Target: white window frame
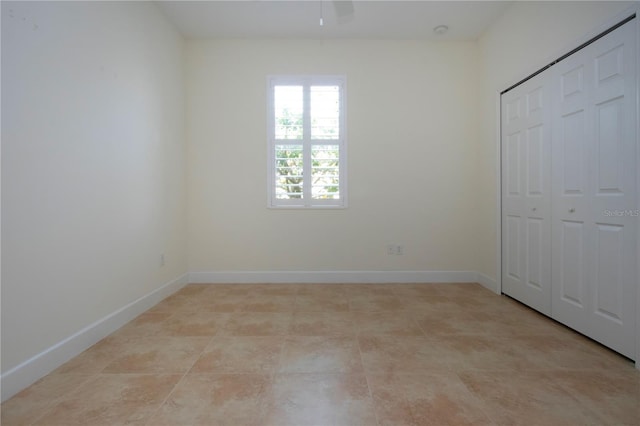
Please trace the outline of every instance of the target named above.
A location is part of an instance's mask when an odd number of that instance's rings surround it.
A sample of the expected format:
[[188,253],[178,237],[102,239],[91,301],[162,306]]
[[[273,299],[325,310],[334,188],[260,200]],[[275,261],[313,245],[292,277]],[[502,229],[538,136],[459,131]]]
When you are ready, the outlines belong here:
[[[300,209],[347,208],[347,188],[346,117],[346,75],[288,75],[286,76],[267,76],[267,123],[268,145],[268,208],[289,208]],[[303,145],[303,169],[306,176],[310,176],[311,164],[311,148],[315,145],[337,145],[339,149],[339,199],[313,199],[311,193],[311,179],[303,179],[303,197],[299,199],[276,199],[275,150],[276,145]],[[310,96],[310,86],[330,85],[339,87],[339,139],[311,139]],[[275,120],[274,87],[284,85],[303,86],[303,139],[275,139]]]

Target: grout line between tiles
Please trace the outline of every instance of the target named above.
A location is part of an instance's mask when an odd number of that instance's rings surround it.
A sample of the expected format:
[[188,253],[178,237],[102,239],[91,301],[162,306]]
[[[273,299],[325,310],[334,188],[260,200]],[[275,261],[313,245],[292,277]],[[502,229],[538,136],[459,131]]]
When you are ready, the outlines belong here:
[[186,369],[179,380],[175,384],[171,390],[159,405],[153,411],[149,416],[147,421],[145,422],[145,426],[154,426],[150,424],[151,421],[169,399],[179,385],[185,378],[200,358],[204,353],[206,349],[213,340],[213,339],[217,334],[217,330],[216,333],[211,337],[198,356],[193,358],[194,360],[190,367]]

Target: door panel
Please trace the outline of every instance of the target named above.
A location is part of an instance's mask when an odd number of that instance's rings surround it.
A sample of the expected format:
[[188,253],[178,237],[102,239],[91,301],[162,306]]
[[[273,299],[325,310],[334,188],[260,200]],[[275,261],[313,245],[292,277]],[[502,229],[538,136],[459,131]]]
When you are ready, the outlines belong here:
[[508,195],[517,197],[520,196],[520,159],[521,134],[519,132],[508,136],[507,139],[507,165],[506,169],[507,175],[507,179]]
[[565,196],[570,195],[584,195],[586,161],[584,141],[585,141],[585,112],[583,109],[561,116],[562,130],[561,142],[563,150],[561,159],[563,166],[562,192]]
[[527,129],[527,150],[525,162],[527,173],[527,190],[528,196],[543,196],[544,175],[545,171],[544,133],[544,129],[543,124]]
[[544,228],[545,224],[543,220],[538,218],[529,218],[527,222],[527,236],[526,238],[528,242],[527,253],[527,264],[528,266],[526,283],[537,291],[543,291],[542,285],[543,287],[545,273],[542,268],[543,264],[543,258],[545,251],[542,245],[544,238]]
[[624,245],[623,240],[624,227],[623,226],[596,224],[595,243],[596,263],[594,308],[595,312],[609,320],[622,324],[623,314],[623,306],[622,302],[624,293],[622,262]]
[[571,99],[579,96],[584,93],[583,82],[584,69],[581,63],[576,66],[571,68],[570,68],[561,75],[561,93],[563,102],[567,102]]
[[550,202],[551,198],[550,177],[551,170],[550,123],[550,77],[546,74],[535,77],[503,95],[502,133],[504,137],[502,148],[503,252],[503,292],[548,315],[551,307],[550,240]]
[[506,223],[507,259],[506,263],[507,267],[507,276],[517,281],[521,280],[520,265],[520,217],[511,215],[506,217]]
[[598,195],[611,194],[623,194],[624,170],[624,137],[619,133],[624,125],[623,121],[624,115],[624,98],[619,97],[612,100],[608,101],[596,106],[596,153],[597,159],[595,172],[596,174],[596,190]]
[[552,67],[553,116],[552,227],[552,317],[630,357],[635,357],[635,319],[637,283],[637,218],[631,217],[636,205],[636,117],[635,22],[624,25]]
[[562,300],[571,304],[578,308],[583,309],[585,306],[586,285],[584,271],[584,224],[580,222],[562,221],[561,244],[559,263],[561,266],[558,284],[560,291],[560,296]]

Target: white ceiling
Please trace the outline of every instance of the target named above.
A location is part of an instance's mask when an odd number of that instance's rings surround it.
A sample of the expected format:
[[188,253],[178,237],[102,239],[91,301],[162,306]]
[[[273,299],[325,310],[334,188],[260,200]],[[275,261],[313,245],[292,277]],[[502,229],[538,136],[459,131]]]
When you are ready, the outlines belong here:
[[[191,39],[218,38],[327,38],[455,40],[475,40],[501,15],[511,2],[507,1],[369,1],[357,0],[353,2],[354,14],[348,17],[337,19],[333,0],[299,0],[295,1],[247,0],[230,1],[157,1],[158,5],[184,36]],[[442,24],[449,25],[449,31],[444,35],[435,35],[432,28]],[[322,8],[324,27],[319,25]]]

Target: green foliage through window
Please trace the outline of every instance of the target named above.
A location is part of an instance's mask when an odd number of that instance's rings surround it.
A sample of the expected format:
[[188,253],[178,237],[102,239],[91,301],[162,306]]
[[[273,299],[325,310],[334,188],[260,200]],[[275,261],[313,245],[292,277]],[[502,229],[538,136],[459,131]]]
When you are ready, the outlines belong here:
[[344,165],[341,156],[344,151],[344,125],[343,98],[344,78],[337,76],[317,77],[300,76],[298,77],[275,77],[270,80],[271,99],[270,120],[270,140],[271,200],[272,206],[295,206],[304,207],[327,206],[344,206],[343,182],[341,180]]

